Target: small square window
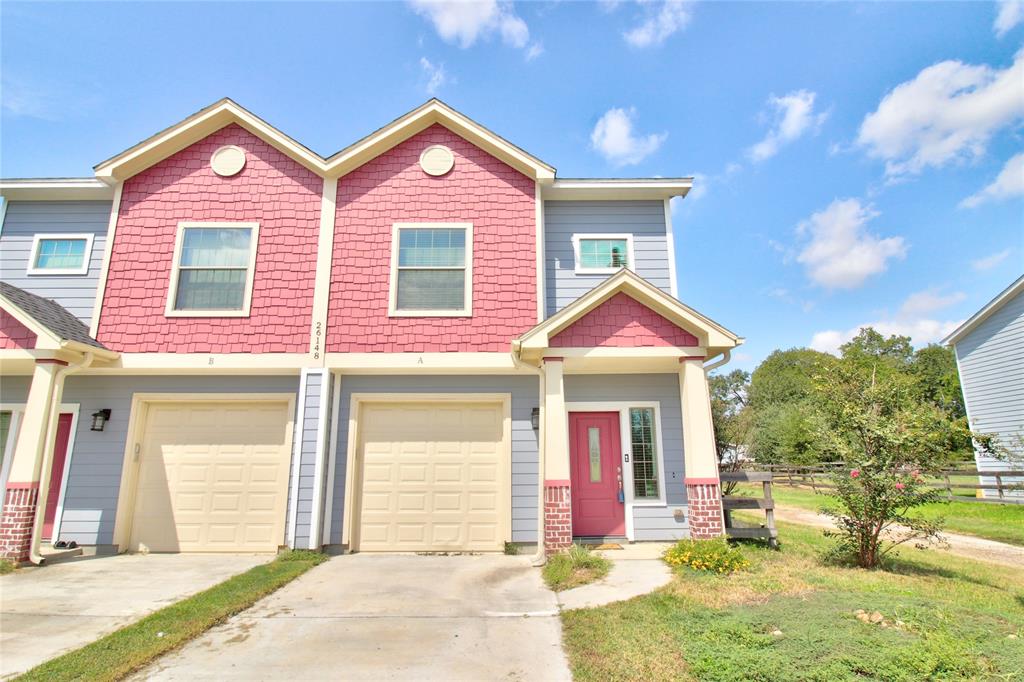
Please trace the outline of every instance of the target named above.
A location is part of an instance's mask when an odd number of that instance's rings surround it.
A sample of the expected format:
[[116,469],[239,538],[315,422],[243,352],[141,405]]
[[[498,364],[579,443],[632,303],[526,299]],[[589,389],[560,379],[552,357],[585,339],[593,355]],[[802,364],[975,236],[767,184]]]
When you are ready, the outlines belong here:
[[633,250],[632,235],[574,235],[573,240],[575,256],[575,273],[580,274],[612,274],[623,268],[633,268]]
[[88,272],[93,240],[93,234],[54,234],[50,235],[35,235],[27,275],[84,275]]

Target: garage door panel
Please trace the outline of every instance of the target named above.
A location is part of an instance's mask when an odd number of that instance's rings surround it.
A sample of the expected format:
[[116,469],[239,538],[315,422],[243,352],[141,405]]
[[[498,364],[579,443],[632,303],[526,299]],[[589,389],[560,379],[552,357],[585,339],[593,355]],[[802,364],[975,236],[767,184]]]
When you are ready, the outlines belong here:
[[288,422],[290,418],[287,403],[151,403],[142,438],[142,449],[130,548],[162,552],[191,551],[275,551],[283,540],[290,450]]
[[504,516],[511,513],[500,500],[508,496],[505,488],[508,466],[501,404],[425,403],[404,405],[363,405],[360,416],[360,461],[362,466],[356,548],[362,551],[493,551],[501,548]]

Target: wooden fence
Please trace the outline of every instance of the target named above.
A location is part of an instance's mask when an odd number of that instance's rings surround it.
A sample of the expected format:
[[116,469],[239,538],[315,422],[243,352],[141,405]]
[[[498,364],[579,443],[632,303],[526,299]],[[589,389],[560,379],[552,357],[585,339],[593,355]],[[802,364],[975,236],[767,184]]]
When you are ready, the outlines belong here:
[[[972,462],[941,470],[937,475],[925,475],[928,487],[944,490],[949,500],[1004,504],[1024,504],[1024,469],[1011,469],[987,471],[979,471]],[[819,465],[806,466],[755,464],[757,470],[773,472],[775,484],[806,487],[815,491],[835,489],[830,474],[849,468],[843,463],[824,463]],[[985,491],[995,491],[997,496],[981,496]],[[973,481],[964,480],[972,477]]]

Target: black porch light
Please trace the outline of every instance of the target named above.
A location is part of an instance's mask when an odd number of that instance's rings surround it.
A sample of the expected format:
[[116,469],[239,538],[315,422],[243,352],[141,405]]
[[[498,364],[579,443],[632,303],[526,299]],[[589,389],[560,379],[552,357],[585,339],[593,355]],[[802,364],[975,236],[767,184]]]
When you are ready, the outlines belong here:
[[99,410],[91,415],[92,418],[91,431],[103,432],[105,424],[111,417],[111,409],[104,408]]
[[531,412],[531,424],[534,431],[539,431],[540,421],[540,407],[534,407]]

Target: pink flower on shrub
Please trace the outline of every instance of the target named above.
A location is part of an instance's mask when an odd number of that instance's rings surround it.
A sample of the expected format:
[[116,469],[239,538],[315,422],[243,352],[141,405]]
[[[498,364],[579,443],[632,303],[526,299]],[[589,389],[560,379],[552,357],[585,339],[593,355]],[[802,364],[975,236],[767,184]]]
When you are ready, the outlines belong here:
[[851,478],[858,478],[861,472],[857,469],[853,469],[855,470],[851,470],[850,474]]
[[905,487],[905,483],[899,482],[895,484],[895,488],[898,490],[904,490],[906,486]]

